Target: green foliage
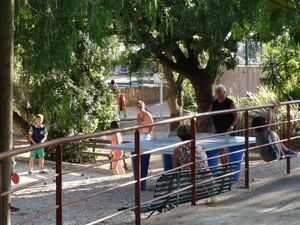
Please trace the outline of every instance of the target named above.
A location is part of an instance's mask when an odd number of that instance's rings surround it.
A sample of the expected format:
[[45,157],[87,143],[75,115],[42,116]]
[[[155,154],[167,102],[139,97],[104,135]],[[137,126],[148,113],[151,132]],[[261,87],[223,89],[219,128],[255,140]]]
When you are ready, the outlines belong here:
[[[219,73],[219,68],[222,64],[231,69],[235,67],[237,63],[235,51],[238,49],[236,44],[251,28],[251,22],[256,16],[256,10],[257,2],[245,0],[209,0],[191,0],[187,1],[175,0],[136,0],[128,1],[113,0],[105,1],[95,1],[91,2],[92,7],[91,14],[96,15],[101,14],[105,7],[109,15],[104,20],[100,20],[96,17],[89,17],[88,22],[94,38],[113,33],[118,35],[126,45],[133,45],[143,49],[147,49],[158,62],[173,72],[180,74],[191,81],[193,87],[197,93],[197,106],[199,111],[207,110],[207,102],[211,102],[211,96],[210,89],[216,78]],[[198,88],[202,85],[207,85],[210,87],[205,89]],[[199,82],[205,83],[200,85]]]
[[[281,98],[277,94],[276,92],[272,91],[266,87],[260,87],[256,93],[249,92],[247,93],[248,97],[240,99],[234,97],[230,97],[235,101],[237,108],[250,107],[255,107],[256,106],[279,102]],[[280,107],[275,107],[272,111],[273,122],[280,121],[286,121],[287,117],[287,106],[278,106]],[[257,116],[262,116],[267,117],[268,109],[260,109],[258,110],[253,110],[249,111],[250,121]],[[291,119],[295,119],[300,117],[299,105],[291,105]],[[276,126],[276,131],[280,134],[285,134],[285,125],[283,124]],[[293,122],[292,124],[293,134],[297,134],[296,133],[300,126],[299,122]]]
[[127,47],[128,54],[127,54],[123,60],[124,60],[124,66],[125,64],[128,68],[130,75],[134,76],[137,78],[138,82],[142,84],[144,80],[150,78],[153,74],[157,72],[157,66],[152,57],[151,54],[148,49],[143,48],[139,48],[135,47]]
[[[117,108],[114,97],[105,81],[105,77],[112,74],[121,54],[119,50],[120,44],[118,37],[111,35],[96,42],[90,38],[87,20],[89,5],[89,1],[44,1],[33,0],[29,1],[16,1],[15,35],[15,75],[14,79],[15,91],[15,98],[14,107],[26,121],[33,122],[33,114],[42,113],[45,117],[45,123],[49,128],[49,139],[71,135],[107,129],[111,121],[117,119]],[[77,162],[76,152],[85,148],[85,143],[72,143],[63,146],[63,154],[64,160]],[[47,151],[47,157],[53,158],[53,151]]]
[[300,45],[295,43],[290,39],[288,35],[284,35],[266,45],[265,52],[262,58],[263,63],[261,69],[265,76],[263,83],[267,85],[278,94],[281,98],[280,100],[300,99],[300,91],[299,87],[300,77]]
[[278,36],[284,35],[287,33],[289,33],[296,43],[299,43],[300,22],[299,18],[300,6],[300,0],[258,0],[258,12],[254,21],[254,25],[252,31],[255,31],[257,35],[256,36],[259,40],[264,42],[268,42],[274,39]]
[[[268,88],[264,87],[259,87],[258,91],[254,93],[252,92],[247,92],[248,97],[244,98],[238,99],[233,96],[231,98],[235,101],[237,108],[249,107],[253,106],[253,107],[261,105],[263,105],[271,103],[279,102],[280,99],[276,93],[269,90]],[[250,113],[253,117],[258,116],[265,116],[267,112],[267,110],[260,110],[256,111],[251,111]],[[275,108],[273,111],[274,116],[277,115],[283,115],[286,111],[282,108]]]
[[197,105],[195,97],[195,92],[191,84],[188,80],[185,80],[183,83],[183,111],[188,114],[194,113],[197,112]]
[[[67,144],[62,145],[63,153],[63,160],[66,161],[73,163],[80,163],[81,161],[80,155],[78,153],[82,151],[87,148],[87,141],[82,141],[80,142],[75,142]],[[53,146],[49,147],[51,148],[46,149],[46,158],[51,160],[55,160],[55,147]],[[84,162],[90,162],[90,157],[89,155],[82,157],[83,161]]]

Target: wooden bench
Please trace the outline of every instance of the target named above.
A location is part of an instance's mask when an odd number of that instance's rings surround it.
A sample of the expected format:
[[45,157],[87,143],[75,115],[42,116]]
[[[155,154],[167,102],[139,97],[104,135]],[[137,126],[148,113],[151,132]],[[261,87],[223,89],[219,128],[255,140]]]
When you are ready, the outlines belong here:
[[[176,191],[185,187],[191,185],[191,171],[177,171],[179,172],[169,173],[161,176],[157,181],[155,189],[154,198],[161,197],[162,199],[154,201],[150,204],[142,205],[141,208],[141,212],[151,212],[150,216],[156,211],[160,213],[178,206],[185,203],[191,202],[191,191],[190,189],[177,193]],[[197,171],[196,180],[197,185],[196,186],[196,200],[208,198],[231,190],[232,180],[232,175],[224,176],[224,175],[235,171],[235,167],[236,167],[238,163],[228,163],[217,167],[210,170],[209,172],[205,171]],[[163,196],[173,192],[175,193],[167,197],[162,197]],[[198,182],[208,181],[202,184]],[[215,180],[210,180],[213,178],[218,178]]]
[[[110,159],[110,150],[104,149],[103,148],[111,143],[110,142],[109,140],[98,139],[94,138],[92,139],[90,139],[90,141],[87,145],[88,149],[84,151],[79,152],[80,158],[80,163],[84,163],[84,156],[90,156],[90,159],[91,163],[96,164],[97,162],[97,157],[100,156],[106,157],[109,161]],[[101,149],[101,152],[96,152],[96,149]],[[91,149],[90,151],[88,150]]]
[[[109,160],[111,160],[111,153],[110,155],[111,150],[107,149],[107,145],[108,147],[111,143],[111,141],[110,140],[106,140],[94,138],[92,139],[90,139],[90,141],[87,145],[88,148],[92,150],[90,151],[83,151],[79,152],[80,158],[80,163],[83,163],[84,161],[84,156],[90,156],[91,160],[91,163],[96,164],[97,162],[106,161],[106,160],[97,160],[98,155],[99,156],[102,156],[106,158]],[[125,159],[123,159],[123,161],[125,169],[128,169]],[[112,167],[112,163],[110,163],[110,170]],[[100,148],[100,152],[95,151]],[[127,142],[122,142],[125,143]]]

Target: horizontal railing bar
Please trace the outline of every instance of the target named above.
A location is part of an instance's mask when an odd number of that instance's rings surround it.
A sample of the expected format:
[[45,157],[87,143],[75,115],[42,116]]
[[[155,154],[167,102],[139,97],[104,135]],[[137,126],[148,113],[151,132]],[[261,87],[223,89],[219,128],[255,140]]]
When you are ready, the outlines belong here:
[[196,160],[196,162],[200,162],[209,160],[219,158],[223,156],[226,156],[235,154],[240,152],[244,152],[248,149],[243,148],[245,149],[243,149],[236,151],[223,154],[220,154],[216,156],[210,157],[205,160],[201,159],[203,160]]
[[193,162],[188,162],[190,163],[187,163],[178,167],[176,167],[172,169],[165,171],[157,173],[156,174],[141,178],[140,180],[142,181],[154,178],[155,177],[166,174],[170,174],[168,173],[173,172],[183,168],[189,166],[193,164]]
[[249,127],[249,130],[253,130],[261,128],[266,128],[271,126],[285,124],[289,123],[289,121],[284,121],[280,122],[276,122],[272,123],[259,126],[253,127]]
[[46,181],[54,178],[58,176],[58,174],[54,174],[54,175],[49,176],[45,178],[42,178],[36,181],[31,182],[15,188],[5,192],[1,193],[1,197],[3,197],[16,192],[36,185]]
[[291,119],[290,122],[295,122],[300,121],[300,118],[296,119]]
[[51,208],[48,209],[38,213],[38,214],[35,215],[16,224],[14,225],[22,225],[32,221],[39,217],[40,217],[51,212],[52,211],[53,211],[59,208],[59,207],[57,204],[55,207]]
[[120,188],[135,184],[137,181],[135,180],[133,181],[128,182],[124,184],[123,184],[107,189],[103,191],[100,191],[90,195],[74,200],[63,203],[63,206],[67,206],[72,204],[76,204],[77,203],[91,198],[96,196],[104,194],[108,192],[120,189]]
[[150,204],[155,201],[160,200],[164,198],[168,197],[172,195],[177,194],[193,187],[193,185],[188,185],[190,186],[187,186],[183,188],[179,189],[175,191],[173,191],[169,193],[155,198],[148,201],[143,202],[141,205],[142,206],[148,204]]
[[206,180],[198,182],[195,184],[198,185],[208,183],[212,181],[216,181],[215,180],[227,177],[241,172],[247,170],[245,169],[242,169],[238,170],[228,173],[225,174],[217,177],[210,178]]
[[[196,141],[199,140],[203,140],[216,137],[223,137],[228,134],[228,135],[234,133],[243,132],[247,130],[248,129],[238,129],[240,130],[235,130],[230,132],[210,134],[206,136],[204,136],[197,138],[196,136]],[[232,137],[231,135],[230,137]]]
[[[34,145],[27,147],[22,147],[14,150],[8,149],[9,151],[4,152],[0,154],[0,160],[10,157],[28,152],[40,148],[45,148],[56,145],[63,144],[76,141],[80,141],[84,139],[87,139],[99,137],[106,135],[110,135],[119,132],[127,132],[149,127],[163,125],[184,120],[193,119],[191,118],[209,117],[215,115],[217,115],[229,113],[246,111],[265,108],[269,108],[275,106],[272,104],[267,104],[262,106],[248,107],[240,108],[210,112],[201,113],[187,116],[179,117],[151,123],[124,128],[110,130],[97,132],[93,133],[76,135],[72,136],[59,138]],[[299,104],[300,100],[294,100],[296,101],[285,102],[279,103],[278,106],[282,106],[292,104]]]
[[291,137],[290,140],[295,140],[300,138],[299,134],[298,136]]
[[250,169],[255,169],[266,165],[271,164],[275,162],[282,160],[280,159],[284,159],[284,158],[280,158],[278,159],[272,160],[268,162],[263,161],[265,162],[262,164],[257,165],[255,166],[251,166]]
[[191,143],[194,140],[188,140],[186,141],[178,142],[174,144],[169,145],[162,147],[153,149],[153,150],[146,151],[141,153],[140,155],[144,155],[157,152],[167,149],[176,147],[181,146],[185,144]]
[[92,225],[100,223],[106,220],[117,216],[126,212],[131,211],[137,208],[137,206],[132,206],[134,207],[131,207],[127,209],[123,210],[111,215],[105,217],[100,219],[86,224],[87,225]]
[[93,169],[92,168],[100,166],[105,165],[112,162],[121,160],[131,158],[133,158],[137,156],[136,154],[132,154],[129,156],[125,156],[117,159],[111,160],[106,160],[105,162],[97,163],[89,166],[83,167],[85,168],[81,168],[65,171],[61,174],[63,175],[67,175],[68,174],[77,172],[89,169]]
[[251,147],[249,147],[249,151],[252,150],[257,149],[261,147],[269,146],[273,144],[276,144],[285,142],[289,140],[290,139],[283,139],[275,142],[271,142],[267,144],[260,145]]

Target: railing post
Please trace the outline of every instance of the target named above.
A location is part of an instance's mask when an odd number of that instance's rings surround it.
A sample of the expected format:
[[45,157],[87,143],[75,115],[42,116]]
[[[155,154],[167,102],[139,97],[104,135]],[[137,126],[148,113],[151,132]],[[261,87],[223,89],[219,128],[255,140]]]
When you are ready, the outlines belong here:
[[[287,122],[288,120],[287,126],[287,130],[286,134],[287,136],[286,138],[288,139],[287,143],[287,147],[290,147],[290,143],[291,133],[292,132],[291,129],[292,129],[291,122],[290,105],[290,104],[288,104],[287,107]],[[287,174],[290,174],[290,157],[287,157],[286,164],[286,170]]]
[[191,159],[193,163],[191,168],[191,179],[192,183],[191,196],[191,203],[192,205],[196,205],[196,122],[195,118],[192,118],[191,121],[191,134],[192,138],[191,147],[191,154],[192,158]]
[[0,223],[2,220],[2,184],[3,180],[2,175],[2,166],[0,163],[0,182],[1,180],[0,185]]
[[141,214],[140,210],[141,206],[141,196],[140,198],[141,190],[141,180],[140,182],[141,177],[141,173],[140,156],[140,134],[139,130],[136,130],[135,133],[135,155],[136,155],[133,160],[134,160],[134,174],[136,182],[135,185],[135,206],[138,207],[134,210],[135,214],[135,223],[136,225],[140,225],[141,223]]
[[248,110],[246,110],[244,116],[244,125],[246,130],[245,131],[245,150],[246,148],[245,155],[245,188],[249,188],[249,115]]
[[56,174],[58,174],[58,176],[56,178],[56,206],[58,206],[58,208],[56,210],[56,225],[61,225],[63,224],[62,209],[62,150],[61,145],[57,145],[56,148]]

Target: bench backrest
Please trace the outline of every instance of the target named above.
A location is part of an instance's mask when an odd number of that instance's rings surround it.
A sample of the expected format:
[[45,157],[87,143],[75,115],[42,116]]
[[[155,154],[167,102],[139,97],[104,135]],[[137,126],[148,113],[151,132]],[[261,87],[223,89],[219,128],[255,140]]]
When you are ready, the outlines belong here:
[[[237,163],[229,163],[231,164],[221,165],[208,171],[202,171],[198,170],[196,176],[196,200],[202,199],[217,195],[231,190],[232,179],[232,175],[226,176],[224,175],[234,171]],[[162,175],[157,181],[155,190],[154,197],[159,197],[191,185],[191,171],[178,171],[178,172]],[[174,193],[174,195],[164,198],[164,204],[169,205],[177,205],[192,201],[191,200],[191,189],[178,193]],[[163,202],[161,199],[159,202]],[[217,180],[212,180],[214,178]]]

